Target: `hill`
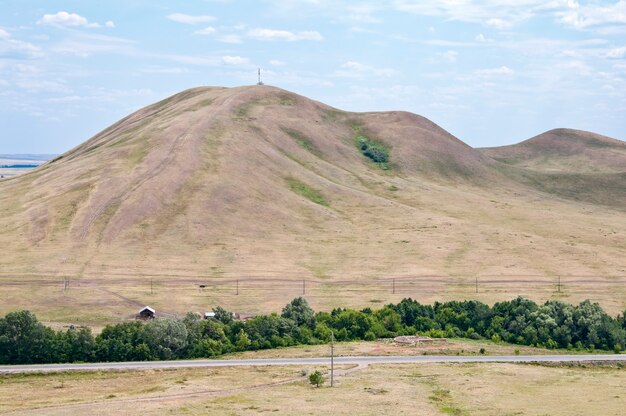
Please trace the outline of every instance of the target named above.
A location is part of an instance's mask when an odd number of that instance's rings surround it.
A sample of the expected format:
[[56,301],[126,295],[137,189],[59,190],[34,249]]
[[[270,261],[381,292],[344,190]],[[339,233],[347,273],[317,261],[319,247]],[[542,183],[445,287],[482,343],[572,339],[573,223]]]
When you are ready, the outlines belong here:
[[516,145],[481,149],[482,153],[508,166],[501,170],[513,179],[543,191],[569,199],[613,206],[619,209],[626,207],[626,142],[589,132],[569,129],[555,129],[539,135]]
[[[556,133],[505,149],[473,149],[427,119],[407,112],[347,113],[275,87],[255,86],[234,88],[205,87],[190,89],[133,113],[86,142],[25,175],[0,182],[0,216],[1,279],[13,285],[17,300],[4,306],[26,305],[43,316],[67,316],[66,305],[98,307],[101,314],[117,316],[120,302],[128,309],[147,302],[176,312],[223,300],[231,293],[198,294],[198,282],[225,282],[231,280],[285,279],[285,285],[307,279],[323,282],[371,282],[376,279],[412,276],[443,276],[440,282],[422,292],[434,296],[459,294],[457,283],[476,275],[625,275],[626,223],[622,202],[626,196],[623,184],[612,182],[612,200],[597,196],[609,175],[621,175],[618,152],[584,142],[568,155]],[[583,154],[598,166],[591,177],[587,171],[564,172],[585,178],[572,194],[537,162],[543,142],[552,142],[553,160]],[[67,277],[94,290],[76,295],[35,290],[24,296],[19,282],[59,281]],[[257,290],[251,298],[231,298],[234,305],[263,311],[285,303],[275,292]],[[348,301],[322,287],[312,303],[319,308],[341,302],[346,306],[361,304],[376,295],[349,292]],[[172,287],[149,299],[146,290],[153,278],[161,279]],[[602,139],[619,149],[621,142]],[[141,281],[141,288],[122,286]],[[549,162],[563,167],[570,162]]]
[[542,172],[592,173],[622,173],[626,171],[626,142],[589,132],[570,129],[554,129],[539,135],[515,145],[480,149],[486,155],[504,163]]

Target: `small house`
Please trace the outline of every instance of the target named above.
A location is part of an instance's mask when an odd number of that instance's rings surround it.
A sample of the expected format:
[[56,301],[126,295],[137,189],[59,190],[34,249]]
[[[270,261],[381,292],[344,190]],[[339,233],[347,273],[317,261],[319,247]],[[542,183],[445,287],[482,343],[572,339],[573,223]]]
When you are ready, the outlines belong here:
[[215,312],[205,312],[204,315],[204,319],[216,318],[215,317]]
[[143,307],[138,313],[136,317],[136,319],[145,320],[150,320],[155,318],[156,310],[148,306]]

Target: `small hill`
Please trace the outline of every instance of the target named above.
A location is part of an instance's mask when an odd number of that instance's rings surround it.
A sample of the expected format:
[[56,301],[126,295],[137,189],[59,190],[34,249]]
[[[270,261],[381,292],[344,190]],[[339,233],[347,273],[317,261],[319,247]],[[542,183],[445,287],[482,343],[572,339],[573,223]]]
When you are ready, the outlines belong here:
[[515,145],[481,149],[482,153],[507,166],[500,169],[510,178],[545,192],[569,199],[613,206],[620,208],[626,207],[626,142],[589,132],[570,129],[554,129]]
[[586,173],[621,173],[626,172],[626,142],[589,132],[570,129],[554,129],[539,135],[515,145],[480,149],[482,153],[500,162],[532,170],[543,172]]

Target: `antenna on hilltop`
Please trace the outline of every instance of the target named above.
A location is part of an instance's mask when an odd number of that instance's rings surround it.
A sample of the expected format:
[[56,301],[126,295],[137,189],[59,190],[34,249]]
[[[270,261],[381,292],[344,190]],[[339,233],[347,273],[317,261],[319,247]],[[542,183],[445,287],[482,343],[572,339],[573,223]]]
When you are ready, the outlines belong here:
[[258,69],[258,81],[257,85],[264,85],[264,84],[261,80],[261,71],[259,67]]

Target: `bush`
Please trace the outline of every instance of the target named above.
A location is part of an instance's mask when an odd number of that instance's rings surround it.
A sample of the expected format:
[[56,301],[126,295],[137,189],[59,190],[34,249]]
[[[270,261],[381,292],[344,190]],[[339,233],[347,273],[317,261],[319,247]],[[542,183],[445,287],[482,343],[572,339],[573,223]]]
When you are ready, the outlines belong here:
[[374,162],[384,164],[389,161],[389,152],[387,148],[381,143],[375,142],[366,137],[362,135],[356,136],[356,143],[362,154],[370,159]]
[[309,381],[311,385],[314,385],[319,388],[324,382],[325,382],[324,377],[320,371],[316,370],[316,371],[310,374],[309,377]]

